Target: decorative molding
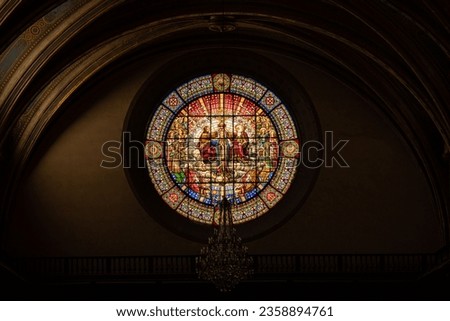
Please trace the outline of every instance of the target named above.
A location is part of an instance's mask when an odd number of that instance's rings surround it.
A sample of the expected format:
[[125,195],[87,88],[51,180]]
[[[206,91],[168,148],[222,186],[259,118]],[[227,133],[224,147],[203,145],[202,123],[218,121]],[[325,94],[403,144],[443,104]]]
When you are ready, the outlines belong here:
[[17,7],[23,1],[21,0],[2,0],[0,3],[0,26],[4,23],[9,16]]
[[87,25],[110,9],[122,2],[124,0],[109,1],[69,0],[39,19],[22,34],[16,41],[12,43],[0,58],[0,103],[2,110],[0,114],[0,128],[5,130],[8,128],[7,123],[13,109],[16,108],[15,103],[32,79],[51,57],[72,37]]

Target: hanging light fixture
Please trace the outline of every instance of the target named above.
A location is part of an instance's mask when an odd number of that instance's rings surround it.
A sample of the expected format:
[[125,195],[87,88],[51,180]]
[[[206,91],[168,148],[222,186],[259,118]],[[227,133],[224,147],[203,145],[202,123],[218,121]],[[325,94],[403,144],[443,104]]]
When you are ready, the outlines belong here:
[[252,264],[253,266],[253,259],[247,255],[247,247],[242,245],[242,239],[236,235],[236,231],[233,226],[232,211],[230,202],[224,197],[219,204],[220,215],[218,227],[214,228],[214,234],[208,240],[208,245],[201,249],[201,254],[197,259],[197,271],[199,278],[214,283],[217,288],[222,292],[227,292],[232,290],[238,283],[246,278],[253,273]]

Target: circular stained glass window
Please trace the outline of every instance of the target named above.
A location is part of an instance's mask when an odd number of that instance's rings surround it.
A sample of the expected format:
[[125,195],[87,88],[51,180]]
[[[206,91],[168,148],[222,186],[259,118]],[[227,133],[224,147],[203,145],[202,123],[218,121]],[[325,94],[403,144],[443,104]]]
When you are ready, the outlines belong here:
[[168,205],[182,215],[194,221],[209,224],[217,224],[218,204],[225,196],[233,206],[233,220],[236,224],[245,222],[263,215],[283,197],[295,176],[299,157],[299,138],[293,121],[285,105],[270,89],[250,78],[232,74],[218,73],[205,75],[194,79],[180,86],[163,99],[148,125],[145,149],[149,175],[157,191]]

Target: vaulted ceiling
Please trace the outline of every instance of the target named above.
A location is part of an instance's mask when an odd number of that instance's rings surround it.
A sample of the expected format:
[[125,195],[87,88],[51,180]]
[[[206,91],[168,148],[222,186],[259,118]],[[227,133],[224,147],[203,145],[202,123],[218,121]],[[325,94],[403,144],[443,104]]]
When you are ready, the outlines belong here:
[[448,240],[448,159],[450,151],[449,83],[450,61],[450,7],[445,0],[433,1],[420,0],[406,1],[383,0],[358,2],[348,0],[290,1],[257,0],[243,1],[216,1],[196,0],[180,2],[172,1],[116,0],[112,1],[86,0],[50,1],[12,0],[0,3],[0,120],[2,188],[2,218],[6,216],[10,202],[29,158],[43,136],[70,99],[79,93],[95,77],[100,77],[113,67],[142,56],[179,48],[195,51],[202,48],[234,47],[264,50],[294,57],[322,69],[348,85],[363,97],[375,104],[383,114],[391,120],[412,149],[426,176],[434,197],[435,204]]

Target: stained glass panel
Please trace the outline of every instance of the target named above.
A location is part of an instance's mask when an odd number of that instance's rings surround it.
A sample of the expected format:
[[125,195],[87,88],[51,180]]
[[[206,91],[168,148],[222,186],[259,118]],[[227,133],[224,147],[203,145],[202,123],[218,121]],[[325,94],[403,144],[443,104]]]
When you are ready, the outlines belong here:
[[150,177],[156,189],[168,205],[182,215],[194,221],[203,223],[214,224],[217,205],[224,196],[234,205],[233,216],[235,223],[242,223],[253,219],[264,214],[280,200],[289,187],[295,175],[295,166],[299,152],[298,136],[293,121],[286,108],[274,93],[252,79],[243,76],[217,73],[196,78],[180,86],[163,99],[150,122],[147,133],[146,157]]

